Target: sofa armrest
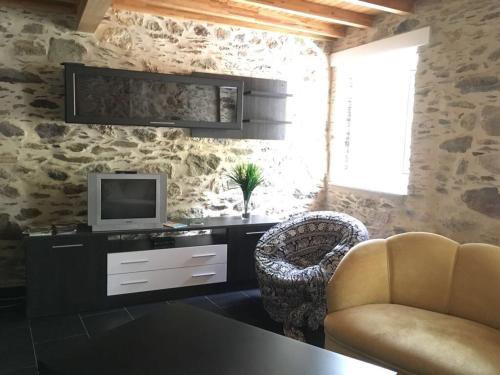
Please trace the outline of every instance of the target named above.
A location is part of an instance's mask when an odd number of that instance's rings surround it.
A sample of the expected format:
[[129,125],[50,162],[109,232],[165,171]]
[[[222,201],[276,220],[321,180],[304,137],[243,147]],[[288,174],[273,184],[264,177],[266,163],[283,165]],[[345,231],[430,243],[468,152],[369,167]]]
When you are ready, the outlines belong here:
[[335,273],[328,283],[326,292],[328,313],[360,305],[379,303],[390,303],[390,292],[386,240],[370,240],[359,244],[353,247],[342,260],[338,266]]

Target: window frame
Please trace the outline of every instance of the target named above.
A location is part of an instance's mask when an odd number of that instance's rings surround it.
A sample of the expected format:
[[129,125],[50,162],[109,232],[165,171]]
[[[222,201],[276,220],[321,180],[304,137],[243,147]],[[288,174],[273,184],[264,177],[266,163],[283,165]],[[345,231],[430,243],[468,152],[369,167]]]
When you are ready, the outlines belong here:
[[[421,29],[332,54],[331,61],[332,67],[338,69],[333,75],[334,79],[333,118],[330,158],[330,184],[348,188],[397,195],[407,195],[410,170],[411,140],[414,98],[415,75],[418,58],[418,47],[428,43],[430,35],[430,27]],[[371,181],[380,180],[370,185],[364,182],[364,171],[359,164],[360,147],[357,153],[351,153],[346,150],[356,138],[344,138],[354,131],[358,130],[358,142],[360,128],[348,129],[353,116],[352,110],[358,103],[352,102],[357,92],[353,88],[353,76],[357,70],[366,68],[370,61],[383,62],[387,58],[400,56],[403,65],[408,67],[409,79],[401,83],[409,84],[406,88],[406,114],[399,113],[405,120],[402,137],[403,149],[396,153],[401,163],[400,173],[393,165],[390,173],[379,173],[375,176],[371,175]],[[358,163],[358,169],[349,171],[349,165],[347,160],[343,163],[338,161],[342,158],[354,157],[354,169]],[[351,94],[344,94],[345,87],[339,87],[340,80],[342,85],[346,85],[346,79],[350,79]],[[395,65],[394,69],[398,69],[398,74],[405,74],[406,69]],[[339,110],[347,118],[345,121],[339,119]],[[390,182],[385,184],[379,181],[386,177]],[[339,104],[339,100],[349,101],[349,106],[344,103]],[[339,122],[343,122],[342,127],[338,130]],[[384,129],[386,135],[391,129]],[[389,70],[383,70],[388,74]],[[343,150],[336,152],[339,148]]]

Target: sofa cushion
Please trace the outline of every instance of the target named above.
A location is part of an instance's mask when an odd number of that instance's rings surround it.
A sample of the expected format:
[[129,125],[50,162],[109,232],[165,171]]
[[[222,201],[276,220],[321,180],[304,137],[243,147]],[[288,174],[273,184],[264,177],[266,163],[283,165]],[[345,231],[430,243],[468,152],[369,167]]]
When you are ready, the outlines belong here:
[[456,263],[450,300],[449,313],[467,319],[473,320],[487,325],[500,330],[500,296],[498,287],[500,283],[500,248],[495,246],[483,244],[466,244],[461,246],[457,255]]
[[386,241],[389,272],[390,292],[390,303],[411,306],[441,313],[447,313],[450,296],[450,287],[452,283],[455,259],[459,244],[445,237],[429,233],[407,233],[403,235],[390,237]]
[[328,315],[325,320],[325,329],[326,339],[337,343],[366,358],[376,358],[382,362],[411,373],[424,374],[500,374],[500,331],[472,321],[448,315],[396,304],[371,304],[338,311]]

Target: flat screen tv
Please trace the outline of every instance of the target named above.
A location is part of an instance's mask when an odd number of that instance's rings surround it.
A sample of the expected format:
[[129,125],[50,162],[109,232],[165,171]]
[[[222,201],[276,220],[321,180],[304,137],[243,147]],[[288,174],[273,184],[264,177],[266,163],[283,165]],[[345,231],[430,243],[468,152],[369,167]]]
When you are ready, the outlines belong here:
[[166,176],[161,174],[112,174],[90,173],[88,177],[88,223],[94,231],[105,231],[161,228],[166,220]]

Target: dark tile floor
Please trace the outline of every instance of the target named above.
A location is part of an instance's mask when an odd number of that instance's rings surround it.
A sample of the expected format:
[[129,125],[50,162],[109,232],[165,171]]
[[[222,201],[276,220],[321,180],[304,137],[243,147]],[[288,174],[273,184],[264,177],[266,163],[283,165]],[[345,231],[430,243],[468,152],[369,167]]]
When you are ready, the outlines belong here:
[[[271,320],[263,308],[258,288],[242,291],[196,297],[175,301],[168,301],[143,305],[127,306],[113,310],[63,316],[40,318],[29,320],[25,318],[22,309],[7,309],[0,312],[0,375],[29,375],[38,374],[36,367],[37,359],[57,355],[57,350],[70,344],[76,345],[105,332],[149,313],[166,303],[186,303],[252,325],[277,333],[282,334],[282,326]],[[311,344],[322,347],[324,338],[322,330],[311,332],[306,332],[306,340]]]

